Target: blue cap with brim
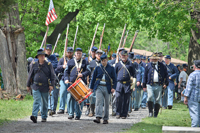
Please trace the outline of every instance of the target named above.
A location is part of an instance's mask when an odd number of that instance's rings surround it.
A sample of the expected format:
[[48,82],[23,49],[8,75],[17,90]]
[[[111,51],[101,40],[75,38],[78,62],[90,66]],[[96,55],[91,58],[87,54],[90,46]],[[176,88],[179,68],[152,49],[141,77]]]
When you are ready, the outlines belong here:
[[114,58],[116,58],[116,53],[113,53],[112,56]]
[[93,46],[91,50],[93,52],[95,52],[99,49],[97,47]]
[[67,52],[74,52],[74,49],[72,47],[68,47],[67,50]]
[[102,60],[107,59],[107,55],[105,54],[104,54],[99,58]]
[[47,44],[46,49],[48,50],[52,50],[52,45],[51,44]]
[[165,58],[167,59],[171,59],[171,56],[170,55],[166,55]]
[[82,53],[82,49],[80,48],[76,48],[76,51],[81,51]]
[[128,54],[127,50],[122,50],[121,55],[128,55]]
[[197,68],[200,68],[200,60],[195,60],[194,63]]

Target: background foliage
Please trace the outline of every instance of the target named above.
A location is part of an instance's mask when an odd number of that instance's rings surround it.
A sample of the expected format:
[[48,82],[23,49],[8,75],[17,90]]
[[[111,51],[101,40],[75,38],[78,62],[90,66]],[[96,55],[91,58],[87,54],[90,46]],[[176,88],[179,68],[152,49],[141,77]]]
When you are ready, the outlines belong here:
[[[105,33],[104,34],[102,47],[106,49],[109,42],[111,45],[111,49],[115,51],[120,41],[122,31],[125,23],[127,23],[127,29],[129,30],[129,34],[126,46],[130,46],[135,31],[140,29],[134,48],[141,49],[145,49],[151,51],[162,51],[166,54],[170,54],[174,57],[179,58],[183,60],[187,60],[188,48],[190,33],[190,28],[194,26],[195,22],[190,19],[190,12],[199,11],[199,1],[195,0],[187,0],[183,1],[175,0],[154,0],[150,1],[142,0],[96,0],[98,1],[90,0],[54,0],[54,4],[58,19],[49,25],[50,29],[48,35],[50,35],[55,28],[55,27],[67,13],[79,9],[80,11],[74,20],[70,22],[69,41],[69,46],[72,46],[77,25],[79,25],[79,29],[77,39],[77,47],[82,47],[86,53],[87,52],[92,40],[92,39],[97,23],[100,23],[95,42],[95,46],[98,46],[101,32],[103,28],[103,24],[106,23]],[[19,7],[22,24],[25,28],[26,43],[27,51],[27,57],[34,56],[42,41],[44,33],[46,30],[45,22],[49,4],[49,0],[18,0]],[[63,32],[58,44],[56,51],[61,55],[63,52],[65,37],[65,32]]]

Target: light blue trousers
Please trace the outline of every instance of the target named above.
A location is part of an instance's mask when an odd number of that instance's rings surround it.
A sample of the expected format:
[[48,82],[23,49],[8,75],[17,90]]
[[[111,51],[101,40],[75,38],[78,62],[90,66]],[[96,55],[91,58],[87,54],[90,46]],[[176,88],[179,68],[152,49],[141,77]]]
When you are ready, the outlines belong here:
[[200,127],[200,103],[199,102],[195,102],[191,100],[188,100],[189,111],[191,119],[191,127]]
[[162,86],[161,86],[157,84],[154,85],[150,86],[152,85],[147,85],[147,101],[150,101],[156,104],[156,103],[160,104],[162,90]]
[[[33,97],[34,101],[33,104],[32,115],[36,117],[37,117],[39,109],[40,109],[41,113],[41,117],[44,119],[48,118],[47,117],[48,109],[48,92],[43,93],[43,92],[38,91],[40,90],[36,90],[32,89]],[[41,105],[41,110],[40,108]]]

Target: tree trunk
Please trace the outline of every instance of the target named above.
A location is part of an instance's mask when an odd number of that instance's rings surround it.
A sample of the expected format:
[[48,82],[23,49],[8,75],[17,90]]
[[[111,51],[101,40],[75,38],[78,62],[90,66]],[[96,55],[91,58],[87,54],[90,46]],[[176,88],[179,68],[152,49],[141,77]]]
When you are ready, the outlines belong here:
[[19,17],[18,5],[17,2],[14,6],[13,4],[11,10],[7,15],[7,18],[3,20],[3,27],[0,27],[0,58],[1,56],[0,64],[3,78],[4,86],[7,92],[11,96],[21,93],[22,94],[26,93],[26,89],[27,71],[26,64],[27,64],[26,60],[26,56],[25,39],[24,30],[21,24]]
[[[200,55],[199,53],[200,49],[200,45],[197,40],[199,40],[200,42],[199,38],[200,40],[200,12],[192,12],[191,15],[191,19],[196,19],[197,21],[196,25],[194,26],[198,29],[197,30],[191,29],[191,31],[192,37],[191,35],[189,45],[188,60],[188,65],[190,66],[194,64],[193,62],[194,60],[198,60],[200,59]],[[189,69],[188,68],[188,72],[189,74],[193,71]]]

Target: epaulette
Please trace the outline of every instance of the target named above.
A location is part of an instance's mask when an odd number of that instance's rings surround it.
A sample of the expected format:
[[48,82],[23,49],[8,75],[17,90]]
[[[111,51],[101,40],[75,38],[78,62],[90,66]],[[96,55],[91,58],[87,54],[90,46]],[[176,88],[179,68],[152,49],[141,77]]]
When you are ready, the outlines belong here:
[[148,65],[149,64],[146,64],[146,68]]
[[48,65],[52,64],[50,63],[52,62],[48,62]]

